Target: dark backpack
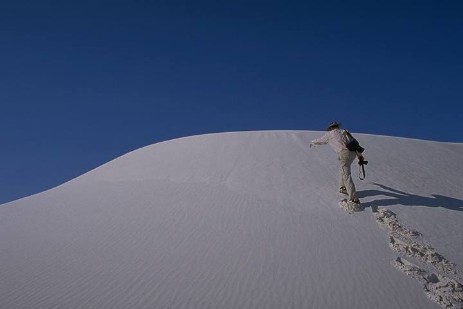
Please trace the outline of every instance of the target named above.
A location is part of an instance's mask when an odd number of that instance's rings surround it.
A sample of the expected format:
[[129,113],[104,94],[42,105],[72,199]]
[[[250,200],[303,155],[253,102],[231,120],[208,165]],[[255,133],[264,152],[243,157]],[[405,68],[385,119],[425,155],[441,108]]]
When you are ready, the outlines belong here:
[[351,151],[355,151],[359,153],[363,153],[365,149],[364,148],[360,146],[359,142],[346,130],[344,130],[347,138],[346,147],[347,149]]

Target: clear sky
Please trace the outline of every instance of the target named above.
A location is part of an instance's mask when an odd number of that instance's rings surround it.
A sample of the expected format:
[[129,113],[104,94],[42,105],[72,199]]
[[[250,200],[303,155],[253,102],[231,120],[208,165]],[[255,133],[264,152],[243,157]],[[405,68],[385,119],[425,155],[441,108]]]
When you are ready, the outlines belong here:
[[463,5],[461,1],[302,1],[280,0],[214,1],[136,0],[22,1],[1,1],[0,21],[0,202],[5,202],[53,187],[88,171],[127,152],[149,144],[174,138],[206,133],[249,130],[323,130],[330,121],[337,120],[354,132],[463,143],[463,133],[459,122],[463,119]]

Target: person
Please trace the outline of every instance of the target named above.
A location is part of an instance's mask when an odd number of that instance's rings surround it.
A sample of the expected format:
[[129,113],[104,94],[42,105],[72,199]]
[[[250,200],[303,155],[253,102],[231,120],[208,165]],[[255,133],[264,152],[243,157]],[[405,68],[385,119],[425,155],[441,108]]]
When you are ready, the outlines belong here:
[[357,152],[348,150],[346,146],[347,142],[347,131],[341,129],[341,124],[336,122],[331,122],[326,129],[328,132],[320,138],[311,141],[310,146],[311,147],[327,144],[329,144],[337,154],[339,163],[339,192],[348,195],[349,201],[356,204],[360,204],[360,201],[358,197],[354,183],[351,176],[351,165],[357,155],[359,157],[359,161],[363,161],[363,156]]

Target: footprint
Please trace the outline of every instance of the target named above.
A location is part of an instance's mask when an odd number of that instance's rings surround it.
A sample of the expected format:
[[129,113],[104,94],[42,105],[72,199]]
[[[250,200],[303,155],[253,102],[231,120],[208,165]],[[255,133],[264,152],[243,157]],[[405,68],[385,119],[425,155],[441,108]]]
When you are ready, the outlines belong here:
[[430,274],[416,265],[402,258],[398,257],[392,264],[398,269],[407,275],[417,280],[424,285],[423,286],[425,295],[440,305],[444,308],[448,308],[463,309],[463,286],[455,280],[438,274],[432,273]]
[[456,265],[450,262],[446,259],[433,248],[429,246],[419,244],[419,243],[411,241],[404,241],[394,237],[395,236],[390,236],[389,244],[392,249],[397,252],[407,256],[415,258],[420,261],[424,263],[430,264],[440,271],[450,274],[456,274]]
[[402,226],[399,222],[397,215],[392,211],[381,208],[382,209],[377,209],[375,218],[378,223],[388,228],[390,232],[398,236],[406,238],[416,238],[423,235],[415,230],[409,229]]
[[364,206],[362,204],[349,202],[345,199],[344,199],[340,201],[339,202],[339,207],[343,209],[350,214],[352,214],[356,212],[359,212],[364,210]]
[[445,273],[456,275],[456,265],[449,261],[429,245],[421,244],[415,240],[423,234],[415,230],[409,229],[401,225],[396,214],[392,211],[380,208],[376,214],[375,219],[379,224],[388,228],[389,232],[389,246],[395,251],[406,256],[415,258],[421,262],[429,264],[433,266],[438,270]]
[[463,309],[463,286],[458,282],[454,280],[447,277],[432,273],[425,278],[428,281],[425,285],[425,294],[431,299],[438,303],[445,308],[454,308]]
[[418,237],[423,236],[418,231],[407,228],[401,225],[396,214],[392,211],[381,208],[375,208],[374,215],[378,224],[389,230],[389,246],[395,251],[405,256],[413,258],[422,263],[431,265],[437,269],[440,273],[430,273],[416,265],[403,258],[399,257],[391,264],[405,274],[419,281],[423,286],[424,291],[427,296],[444,308],[448,308],[463,309],[463,287],[461,283],[453,279],[441,274],[453,275],[457,275],[456,266],[445,258],[433,248],[428,245],[418,241]]
[[402,258],[398,257],[397,258],[392,264],[395,267],[406,274],[406,275],[416,279],[422,283],[425,284],[426,282],[425,277],[427,274],[427,272],[416,265]]

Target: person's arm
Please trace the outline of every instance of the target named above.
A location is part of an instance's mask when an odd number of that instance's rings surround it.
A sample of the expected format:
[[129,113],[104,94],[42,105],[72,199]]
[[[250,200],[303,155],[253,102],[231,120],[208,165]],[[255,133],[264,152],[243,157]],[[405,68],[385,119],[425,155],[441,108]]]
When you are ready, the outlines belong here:
[[322,145],[327,144],[329,140],[329,135],[327,132],[325,135],[318,139],[313,140],[310,144],[310,147]]

